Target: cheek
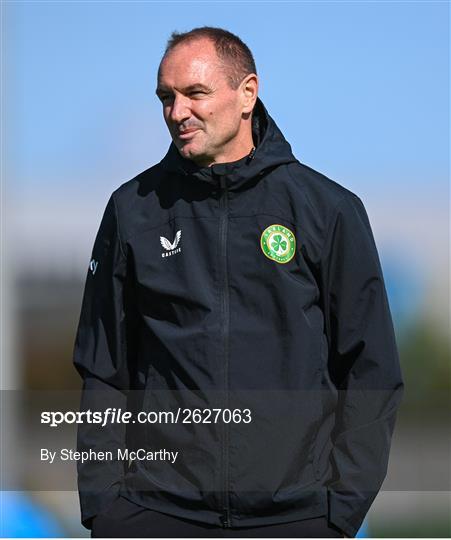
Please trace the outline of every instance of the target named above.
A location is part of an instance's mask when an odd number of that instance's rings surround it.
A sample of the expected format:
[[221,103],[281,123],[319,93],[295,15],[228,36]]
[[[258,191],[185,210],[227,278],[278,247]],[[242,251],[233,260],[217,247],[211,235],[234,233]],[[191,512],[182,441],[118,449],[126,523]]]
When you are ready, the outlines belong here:
[[170,132],[171,132],[172,127],[172,123],[170,121],[169,114],[165,113],[167,112],[165,110],[163,113],[164,120],[166,124],[166,125]]
[[225,134],[229,132],[234,129],[237,124],[236,114],[236,110],[233,106],[229,106],[228,107],[226,103],[225,106],[218,110],[212,110],[208,112],[207,119],[210,127],[212,131],[218,134]]
[[206,137],[212,141],[220,141],[223,137],[228,136],[235,131],[240,122],[237,118],[236,104],[233,102],[224,102],[221,107],[206,108],[201,115],[205,121],[205,126],[204,126]]

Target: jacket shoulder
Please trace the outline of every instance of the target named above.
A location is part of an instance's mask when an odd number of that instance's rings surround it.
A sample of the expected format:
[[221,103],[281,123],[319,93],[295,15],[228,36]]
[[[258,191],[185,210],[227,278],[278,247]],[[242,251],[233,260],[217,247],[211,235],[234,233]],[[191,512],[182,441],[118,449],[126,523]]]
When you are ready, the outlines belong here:
[[163,171],[160,163],[158,163],[141,172],[134,177],[124,182],[115,189],[112,194],[117,204],[125,204],[131,201],[135,198],[139,198],[144,197],[153,193],[157,190],[162,179]]
[[117,216],[118,226],[121,238],[124,244],[131,235],[133,235],[137,225],[142,221],[140,217],[144,213],[148,214],[151,223],[153,217],[157,219],[160,212],[160,207],[158,199],[161,194],[161,187],[164,183],[165,173],[159,162],[143,171],[134,177],[123,183],[113,191],[111,197],[114,202]]
[[335,221],[340,213],[348,216],[354,213],[354,208],[363,209],[363,203],[355,193],[344,186],[316,170],[296,160],[288,165],[286,182],[289,183],[289,191],[296,204],[292,205],[295,209],[295,219],[303,231],[304,236],[310,240],[310,256],[313,261],[319,262],[325,249],[328,237]]
[[338,182],[333,180],[324,174],[298,161],[288,164],[288,168],[292,181],[297,185],[305,192],[306,196],[321,207],[325,206],[327,209],[332,210],[344,199],[353,200],[359,199],[358,195]]

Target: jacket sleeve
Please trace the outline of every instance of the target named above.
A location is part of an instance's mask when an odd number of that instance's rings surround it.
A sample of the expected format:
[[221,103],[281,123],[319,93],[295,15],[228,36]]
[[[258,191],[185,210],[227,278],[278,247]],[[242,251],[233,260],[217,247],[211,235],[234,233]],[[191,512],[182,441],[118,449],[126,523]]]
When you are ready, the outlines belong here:
[[325,313],[325,323],[329,349],[328,365],[331,379],[339,391],[332,440],[331,462],[333,475],[327,487],[329,520],[343,531],[349,537],[354,537],[361,525],[386,476],[391,440],[398,408],[402,398],[404,386],[381,266],[367,214],[362,202],[355,194],[342,198],[336,208],[327,233],[321,266]]
[[[108,202],[95,240],[86,280],[79,323],[75,341],[73,362],[83,381],[80,411],[104,411],[108,408],[125,411],[127,406],[127,391],[130,384],[127,359],[128,328],[127,307],[129,300],[126,258],[121,244],[115,202],[112,194]],[[125,446],[125,424],[114,424],[108,421],[105,426],[101,424],[85,423],[78,425],[77,444],[78,451],[112,451],[113,460],[77,461],[78,483],[83,526],[90,528],[93,517],[107,508],[118,496],[120,484],[124,474],[124,463],[117,460],[117,449]]]

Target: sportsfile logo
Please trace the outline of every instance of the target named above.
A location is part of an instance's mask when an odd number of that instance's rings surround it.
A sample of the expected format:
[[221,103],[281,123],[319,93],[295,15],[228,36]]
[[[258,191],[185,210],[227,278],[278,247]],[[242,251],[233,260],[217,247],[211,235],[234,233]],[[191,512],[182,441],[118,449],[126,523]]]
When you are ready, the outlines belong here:
[[176,234],[173,242],[172,243],[166,238],[160,235],[160,242],[162,246],[166,251],[161,254],[162,257],[168,257],[176,254],[181,252],[181,247],[177,247],[180,243],[182,231],[180,229]]

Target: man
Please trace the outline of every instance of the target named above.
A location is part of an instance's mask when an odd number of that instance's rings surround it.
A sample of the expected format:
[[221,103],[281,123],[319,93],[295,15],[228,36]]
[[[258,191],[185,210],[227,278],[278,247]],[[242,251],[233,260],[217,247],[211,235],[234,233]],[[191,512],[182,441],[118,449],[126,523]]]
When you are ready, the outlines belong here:
[[[92,536],[202,536],[351,537],[356,534],[386,475],[391,437],[403,389],[403,384],[381,266],[363,202],[352,192],[299,162],[258,96],[258,77],[251,51],[237,36],[218,28],[202,27],[183,34],[172,34],[159,68],[156,92],[173,142],[161,162],[119,187],[110,198],[96,238],[87,278],[73,361],[84,379],[82,409],[133,411],[134,423],[80,424],[78,439],[79,450],[110,451],[115,458],[79,463],[79,485],[83,524],[93,528]],[[136,421],[142,412],[154,415],[147,424]],[[183,415],[168,421],[168,413]]]

